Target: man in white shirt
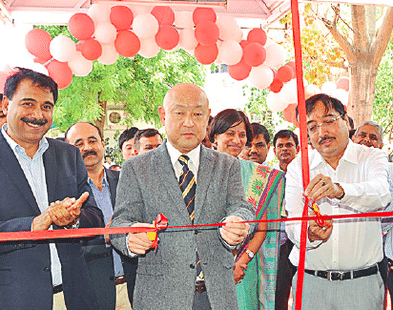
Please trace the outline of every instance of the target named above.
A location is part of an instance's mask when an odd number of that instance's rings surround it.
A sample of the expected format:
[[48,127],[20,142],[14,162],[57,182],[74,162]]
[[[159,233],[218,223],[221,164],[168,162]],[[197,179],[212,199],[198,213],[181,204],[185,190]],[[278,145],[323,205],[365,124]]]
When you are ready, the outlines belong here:
[[[307,129],[310,141],[314,149],[309,154],[310,176],[311,180],[304,193],[302,187],[302,167],[300,158],[295,159],[288,167],[286,178],[286,207],[289,217],[301,217],[304,206],[303,195],[316,202],[323,214],[333,215],[338,214],[358,214],[380,210],[390,202],[390,196],[387,178],[387,159],[385,154],[380,150],[355,144],[349,140],[348,125],[348,117],[341,102],[325,94],[311,96],[306,102],[307,118]],[[308,221],[306,261],[303,289],[302,309],[382,309],[384,298],[383,282],[377,265],[383,258],[381,228],[380,219],[357,218],[325,221],[325,225],[319,226],[314,220]],[[286,224],[286,232],[295,245],[290,255],[291,263],[298,266],[301,222],[295,222]],[[296,290],[297,275],[293,281],[293,286]]]

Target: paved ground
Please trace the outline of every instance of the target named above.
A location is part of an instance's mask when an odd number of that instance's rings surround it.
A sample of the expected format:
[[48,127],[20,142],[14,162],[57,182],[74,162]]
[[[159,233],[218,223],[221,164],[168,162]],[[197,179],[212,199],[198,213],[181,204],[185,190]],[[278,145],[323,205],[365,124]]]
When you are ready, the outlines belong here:
[[[117,294],[116,306],[116,310],[130,310],[132,309],[129,302],[127,292],[127,288],[126,283],[122,283],[124,284],[118,285],[116,286]],[[54,295],[54,301],[53,310],[68,310],[65,306],[63,292]]]

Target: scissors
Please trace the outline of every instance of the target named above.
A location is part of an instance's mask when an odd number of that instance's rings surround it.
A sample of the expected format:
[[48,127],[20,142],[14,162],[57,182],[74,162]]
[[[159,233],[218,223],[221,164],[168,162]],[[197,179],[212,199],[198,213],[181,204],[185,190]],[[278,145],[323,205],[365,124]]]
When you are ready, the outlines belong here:
[[318,206],[314,201],[312,201],[308,203],[309,207],[309,208],[313,210],[316,216],[315,223],[316,221],[317,225],[323,228],[326,227],[326,228],[330,228],[331,226],[331,224],[327,222],[326,222],[321,218],[321,214],[322,215]]

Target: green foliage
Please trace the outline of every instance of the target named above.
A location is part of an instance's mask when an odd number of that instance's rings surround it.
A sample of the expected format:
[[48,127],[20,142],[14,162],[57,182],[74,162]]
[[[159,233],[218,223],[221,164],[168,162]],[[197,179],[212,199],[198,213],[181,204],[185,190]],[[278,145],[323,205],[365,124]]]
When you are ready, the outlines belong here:
[[248,102],[245,107],[245,112],[252,114],[258,115],[261,119],[260,123],[266,127],[269,132],[270,136],[273,137],[276,131],[276,127],[284,121],[282,115],[276,115],[280,117],[273,118],[273,112],[269,108],[266,103],[266,99],[267,95],[270,91],[266,89],[261,90],[255,87],[251,87],[246,84],[243,88],[243,96],[248,97]]
[[393,39],[391,39],[384,54],[379,67],[376,79],[376,86],[374,102],[373,117],[374,120],[384,127],[384,133],[388,135],[389,143],[392,139],[393,123],[393,81],[391,77],[391,72],[393,65]]
[[[98,120],[105,112],[105,103],[114,104],[121,104],[127,112],[126,124],[131,125],[134,120],[141,119],[149,123],[154,123],[156,127],[161,127],[157,110],[161,104],[166,93],[171,87],[179,83],[193,83],[200,86],[204,84],[206,73],[202,65],[198,63],[194,57],[182,49],[175,52],[168,52],[161,50],[155,58],[144,58],[138,55],[132,58],[126,58],[119,56],[118,60],[113,65],[103,65],[97,61],[93,61],[93,69],[87,77],[74,77],[70,86],[65,89],[59,91],[59,99],[56,105],[54,115],[54,124],[64,131],[73,123],[80,120],[93,121]],[[67,27],[60,26],[41,26],[54,37],[61,34],[71,37]]]

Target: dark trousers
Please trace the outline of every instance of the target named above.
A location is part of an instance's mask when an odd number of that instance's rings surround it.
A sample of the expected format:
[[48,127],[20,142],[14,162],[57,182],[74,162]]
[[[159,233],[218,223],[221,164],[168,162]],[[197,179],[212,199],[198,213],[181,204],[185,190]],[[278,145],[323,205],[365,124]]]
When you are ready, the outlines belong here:
[[192,310],[211,310],[211,306],[208,298],[207,291],[206,291],[199,293],[195,293],[194,297]]
[[292,284],[292,279],[296,272],[296,267],[293,266],[289,259],[289,255],[294,245],[289,239],[280,247],[280,254],[278,263],[277,278],[276,282],[275,305],[276,310],[288,310],[288,301]]

